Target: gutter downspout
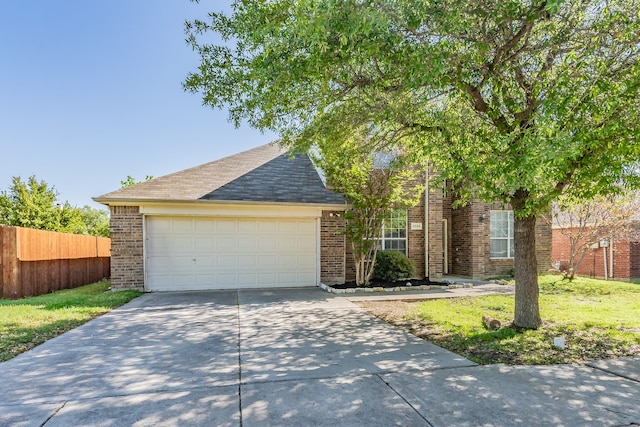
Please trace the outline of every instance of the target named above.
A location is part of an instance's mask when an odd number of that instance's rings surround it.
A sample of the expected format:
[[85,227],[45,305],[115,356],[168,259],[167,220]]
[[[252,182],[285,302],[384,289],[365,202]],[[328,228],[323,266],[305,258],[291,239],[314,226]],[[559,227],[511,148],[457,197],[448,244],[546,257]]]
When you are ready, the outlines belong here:
[[609,260],[609,276],[610,278],[614,278],[614,260],[613,239],[610,239],[609,252],[610,255]]
[[426,164],[425,181],[425,225],[424,229],[425,258],[425,278],[429,279],[429,195],[428,197],[429,189],[429,164],[427,160]]
[[607,251],[607,247],[603,247],[603,259],[604,275],[604,279],[607,280],[608,280],[608,274]]

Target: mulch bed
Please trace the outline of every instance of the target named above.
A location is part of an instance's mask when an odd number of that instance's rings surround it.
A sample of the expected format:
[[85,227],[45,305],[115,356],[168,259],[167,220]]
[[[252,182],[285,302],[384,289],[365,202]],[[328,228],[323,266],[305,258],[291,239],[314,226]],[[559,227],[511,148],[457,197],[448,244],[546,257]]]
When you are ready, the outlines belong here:
[[413,286],[430,285],[447,286],[448,284],[444,282],[434,282],[427,279],[413,279],[393,281],[386,281],[378,279],[372,279],[368,286],[357,286],[355,281],[351,281],[341,284],[329,285],[335,289],[345,289],[366,288],[383,287],[381,288],[408,287]]

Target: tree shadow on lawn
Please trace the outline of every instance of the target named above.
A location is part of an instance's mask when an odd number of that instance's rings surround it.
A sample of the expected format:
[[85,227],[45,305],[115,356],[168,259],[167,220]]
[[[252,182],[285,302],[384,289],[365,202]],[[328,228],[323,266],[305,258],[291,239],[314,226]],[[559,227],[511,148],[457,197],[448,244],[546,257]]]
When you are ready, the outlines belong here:
[[136,291],[105,292],[109,284],[101,283],[39,296],[13,300],[0,300],[0,361],[6,361],[46,341],[100,316],[142,294]]
[[[387,312],[376,309],[375,304],[364,307],[373,315],[416,336],[469,359],[478,364],[541,365],[573,363],[583,363],[587,361],[617,357],[640,355],[640,335],[634,340],[623,335],[623,330],[593,327],[579,329],[546,321],[539,330],[520,330],[510,323],[495,331],[485,328],[469,331],[448,330],[434,322],[414,316],[405,316],[401,311]],[[554,337],[564,337],[566,347],[562,349],[554,346]]]

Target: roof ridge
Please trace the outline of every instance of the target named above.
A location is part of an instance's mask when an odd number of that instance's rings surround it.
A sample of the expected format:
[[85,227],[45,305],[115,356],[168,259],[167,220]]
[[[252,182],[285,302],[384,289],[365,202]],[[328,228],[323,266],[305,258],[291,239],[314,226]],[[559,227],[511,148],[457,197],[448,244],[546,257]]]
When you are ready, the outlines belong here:
[[193,200],[205,195],[267,163],[277,157],[290,151],[279,145],[279,141],[274,141],[269,143],[196,166],[188,168],[124,188],[118,189],[93,199],[103,203],[111,200],[150,197],[160,199],[176,199],[176,194],[180,194],[179,200]]

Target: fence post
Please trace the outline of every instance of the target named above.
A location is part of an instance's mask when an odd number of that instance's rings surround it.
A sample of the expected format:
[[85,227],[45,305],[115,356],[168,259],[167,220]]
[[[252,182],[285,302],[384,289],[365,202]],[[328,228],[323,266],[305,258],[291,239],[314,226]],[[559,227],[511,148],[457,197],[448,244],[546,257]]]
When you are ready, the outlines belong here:
[[0,282],[2,285],[2,293],[0,297],[5,298],[10,298],[15,299],[20,297],[19,280],[19,270],[17,252],[17,231],[16,227],[0,227],[1,238],[0,247],[2,263],[2,276]]

